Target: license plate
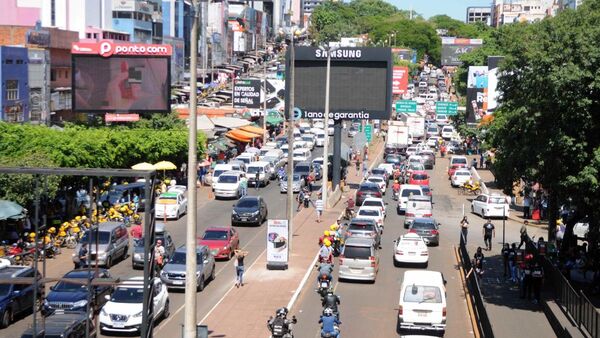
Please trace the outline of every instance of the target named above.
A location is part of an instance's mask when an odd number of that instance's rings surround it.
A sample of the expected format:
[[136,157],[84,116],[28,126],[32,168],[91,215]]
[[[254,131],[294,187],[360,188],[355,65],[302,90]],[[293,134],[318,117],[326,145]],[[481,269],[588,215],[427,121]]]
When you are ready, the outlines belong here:
[[407,254],[411,255],[415,255],[415,252],[410,252]]
[[184,283],[184,281],[173,281],[173,284],[176,285],[183,285]]
[[245,218],[240,218],[241,221],[246,221],[249,219]]
[[113,323],[113,327],[116,328],[123,328],[126,326],[122,323]]
[[427,317],[428,315],[427,313],[423,312],[418,312],[417,315],[419,317]]

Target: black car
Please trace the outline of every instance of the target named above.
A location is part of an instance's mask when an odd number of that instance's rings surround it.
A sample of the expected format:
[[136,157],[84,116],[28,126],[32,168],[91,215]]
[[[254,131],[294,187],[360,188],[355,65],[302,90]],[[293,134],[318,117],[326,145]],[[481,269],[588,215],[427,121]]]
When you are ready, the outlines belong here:
[[[8,326],[12,323],[15,316],[32,309],[34,305],[34,284],[0,284],[0,327],[4,328]],[[6,279],[15,278],[33,278],[35,270],[31,267],[19,266],[8,266],[0,269],[0,278]],[[37,294],[38,300],[41,295],[41,284],[37,286]],[[38,271],[37,277],[42,278]]]
[[[86,311],[88,299],[88,295],[91,291],[91,308],[94,312],[98,310],[107,302],[106,295],[112,294],[113,286],[108,284],[100,285],[92,285],[89,292],[86,284],[81,284],[80,281],[86,280],[91,277],[92,282],[97,278],[108,279],[112,277],[107,269],[98,269],[97,274],[95,269],[76,269],[69,272],[63,276],[63,280],[59,281],[56,285],[52,286],[43,304],[43,310],[44,314],[53,314],[55,310],[76,311]],[[77,283],[64,281],[64,279],[77,279]]]
[[251,224],[259,226],[267,219],[268,214],[267,205],[263,198],[259,196],[244,196],[239,199],[237,203],[233,205],[231,220],[233,226],[245,224]]
[[382,194],[380,189],[378,185],[374,183],[366,182],[365,183],[361,183],[357,191],[356,192],[356,205],[361,206],[363,202],[367,197],[371,197],[382,198]]
[[79,312],[66,312],[51,315],[45,319],[45,323],[43,327],[38,322],[37,329],[37,334],[34,334],[33,327],[27,328],[21,336],[21,338],[62,338],[66,337],[71,338],[82,338],[86,337],[86,321],[88,322],[89,332],[89,337],[95,338],[97,335],[94,323],[85,313]]

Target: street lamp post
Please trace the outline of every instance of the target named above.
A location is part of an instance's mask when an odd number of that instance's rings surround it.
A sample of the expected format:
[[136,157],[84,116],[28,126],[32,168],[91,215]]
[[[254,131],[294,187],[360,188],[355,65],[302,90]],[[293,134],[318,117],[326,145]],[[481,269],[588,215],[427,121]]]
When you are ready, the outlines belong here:
[[324,210],[327,210],[328,182],[328,164],[329,166],[328,156],[329,136],[327,131],[329,124],[329,111],[330,89],[330,81],[331,59],[331,52],[337,50],[337,47],[325,47],[321,46],[320,49],[326,51],[327,55],[326,77],[325,96],[324,118],[325,132],[325,137],[323,147],[323,162],[322,195]]
[[294,106],[295,84],[294,85],[295,77],[295,59],[294,42],[296,30],[294,26],[291,31],[291,40],[290,61],[289,65],[290,69],[290,77],[289,81],[290,85],[289,92],[289,101],[288,112],[289,116],[288,131],[288,149],[287,172],[287,214],[289,233],[289,245],[288,249],[291,253],[292,248],[293,230],[294,205],[293,188],[293,150],[294,138],[293,134],[294,124]]

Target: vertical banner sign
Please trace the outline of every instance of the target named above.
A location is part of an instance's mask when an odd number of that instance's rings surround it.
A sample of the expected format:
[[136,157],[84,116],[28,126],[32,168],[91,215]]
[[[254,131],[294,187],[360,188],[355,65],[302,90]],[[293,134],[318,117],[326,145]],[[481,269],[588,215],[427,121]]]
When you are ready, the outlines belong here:
[[467,122],[477,122],[486,114],[487,110],[488,71],[488,66],[471,66],[469,68],[467,86]]
[[489,56],[488,59],[488,113],[492,113],[496,109],[498,104],[497,99],[501,96],[497,89],[498,79],[500,74],[498,74],[498,67],[501,62],[504,58],[503,56]]
[[261,79],[240,79],[234,81],[233,94],[233,106],[241,106],[249,108],[260,108],[261,96]]
[[287,268],[289,248],[289,229],[287,220],[273,220],[269,219],[267,225],[267,268]]
[[395,66],[393,67],[392,84],[392,94],[396,94],[401,95],[406,93],[408,85],[408,67]]

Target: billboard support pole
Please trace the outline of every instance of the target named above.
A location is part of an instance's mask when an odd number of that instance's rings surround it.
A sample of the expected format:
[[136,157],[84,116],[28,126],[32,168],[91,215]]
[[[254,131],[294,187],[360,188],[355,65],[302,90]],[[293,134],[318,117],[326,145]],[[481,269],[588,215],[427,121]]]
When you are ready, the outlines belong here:
[[331,54],[331,52],[338,48],[332,47],[325,47],[327,48],[320,47],[327,52],[326,80],[325,91],[325,109],[324,114],[325,136],[323,147],[323,166],[322,191],[323,207],[326,211],[328,207],[327,203],[329,175],[328,169],[329,163],[328,155],[329,141],[328,127],[329,125],[329,111],[330,89]]
[[293,148],[294,138],[293,134],[294,124],[294,107],[295,85],[294,83],[295,79],[295,53],[294,49],[295,27],[293,27],[291,31],[291,44],[289,70],[290,68],[290,85],[289,104],[288,108],[289,112],[288,135],[288,149],[287,172],[287,216],[289,228],[289,250],[292,251],[293,228],[294,206],[293,183]]
[[332,190],[335,190],[340,185],[341,177],[341,154],[342,132],[342,120],[336,120],[334,124],[333,159],[332,187]]
[[263,89],[265,97],[264,96],[263,105],[263,145],[266,144],[268,138],[267,125],[267,86],[266,88],[267,80],[266,72],[267,66],[267,61],[263,59]]
[[195,338],[197,329],[196,316],[196,293],[197,289],[196,272],[196,236],[197,214],[196,202],[197,198],[197,120],[197,64],[199,9],[200,5],[199,0],[193,0],[193,19],[191,35],[190,62],[190,103],[188,151],[188,202],[192,207],[188,209],[188,214],[186,225],[186,271],[184,333],[184,338]]

